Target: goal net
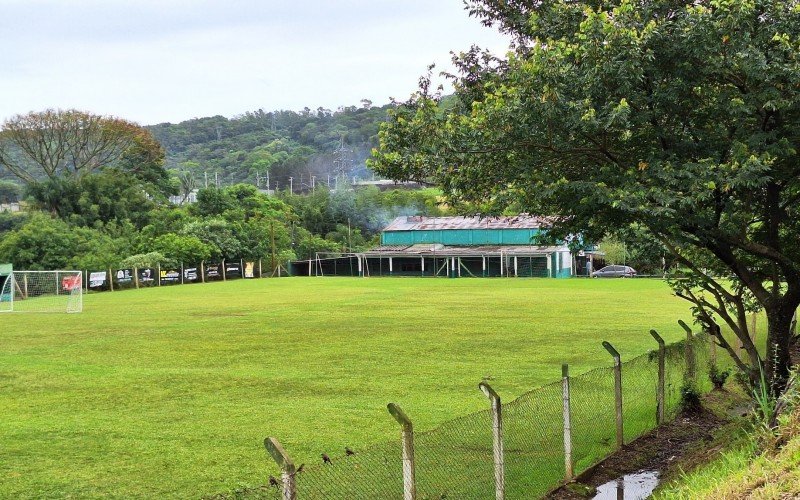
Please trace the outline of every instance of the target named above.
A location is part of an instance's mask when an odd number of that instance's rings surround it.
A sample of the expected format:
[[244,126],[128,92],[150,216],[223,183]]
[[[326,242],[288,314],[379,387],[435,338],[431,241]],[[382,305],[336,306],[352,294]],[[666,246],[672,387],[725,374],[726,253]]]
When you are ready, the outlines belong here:
[[61,312],[74,313],[82,311],[82,273],[78,271],[14,271],[7,276],[0,292],[0,312]]

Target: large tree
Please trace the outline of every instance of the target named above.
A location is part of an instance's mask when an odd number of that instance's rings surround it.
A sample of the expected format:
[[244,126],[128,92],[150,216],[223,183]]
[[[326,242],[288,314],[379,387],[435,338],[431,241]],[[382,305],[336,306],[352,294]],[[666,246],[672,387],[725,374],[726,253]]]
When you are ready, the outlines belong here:
[[15,116],[5,121],[0,129],[0,166],[27,184],[31,184],[46,179],[50,180],[80,178],[106,166],[118,166],[135,174],[141,175],[145,180],[156,183],[162,181],[164,152],[148,131],[133,123],[117,118],[97,115],[76,110],[49,110]]
[[[457,99],[444,102],[423,77],[420,91],[394,111],[382,130],[372,167],[396,179],[439,183],[452,203],[488,213],[511,208],[555,217],[549,235],[559,239],[579,232],[596,241],[631,225],[663,244],[688,271],[699,319],[730,324],[753,358],[747,369],[753,374],[763,362],[739,329],[744,312],[760,306],[768,318],[768,347],[764,362],[773,392],[781,392],[789,371],[790,323],[800,301],[800,163],[800,7],[795,0],[702,0],[691,3],[662,0],[467,0],[469,12],[512,38],[512,51],[499,58],[475,48],[454,58],[460,72],[454,79]],[[685,287],[677,291],[691,300]]]

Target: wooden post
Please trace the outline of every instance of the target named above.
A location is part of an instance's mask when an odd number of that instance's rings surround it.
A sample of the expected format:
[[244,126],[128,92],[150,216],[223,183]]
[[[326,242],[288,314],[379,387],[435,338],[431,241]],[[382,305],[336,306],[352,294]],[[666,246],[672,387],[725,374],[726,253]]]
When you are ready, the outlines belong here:
[[296,500],[297,496],[295,477],[296,472],[296,468],[293,462],[289,457],[277,439],[269,437],[264,440],[265,447],[272,457],[280,467],[282,472],[283,496],[283,500]]
[[138,290],[139,286],[138,269],[138,268],[135,267],[134,270],[134,278],[135,286]]
[[404,500],[416,500],[415,468],[413,434],[413,427],[412,423],[399,406],[390,402],[387,406],[388,410],[401,426],[403,477]]
[[27,272],[23,274],[23,291],[22,295],[24,299],[28,299],[28,276]]
[[262,270],[262,261],[259,257],[258,264],[258,277],[261,278],[263,277]]
[[665,406],[665,355],[666,357],[665,343],[662,337],[658,334],[656,330],[650,330],[650,333],[657,342],[658,344],[658,377],[656,395],[657,402],[656,417],[657,425],[661,425],[665,420]]
[[223,281],[226,281],[226,272],[225,267],[226,269],[225,261],[223,258],[222,263],[222,267]]
[[204,265],[204,261],[201,261],[200,269],[201,273],[201,282],[204,283],[205,283],[205,274]]
[[156,272],[157,270],[157,286],[161,286],[161,271],[160,262],[159,264],[158,262]]
[[185,270],[183,262],[182,261],[180,267],[181,279],[181,284],[184,284],[184,276]]
[[693,347],[693,336],[691,328],[682,320],[678,320],[678,324],[685,330],[687,336],[685,346],[686,370],[686,379],[694,383],[696,380],[696,360]]
[[493,448],[496,500],[504,500],[505,496],[504,465],[503,434],[503,430],[501,408],[501,400],[498,394],[485,382],[480,382],[479,389],[491,400],[491,408],[493,420]]
[[616,423],[616,439],[617,449],[621,449],[624,444],[623,413],[622,386],[622,381],[621,362],[620,355],[616,349],[607,341],[603,341],[602,345],[612,356],[614,360],[615,395]]
[[113,272],[111,268],[109,268],[108,273],[109,277],[109,281],[110,291],[114,292],[114,288],[113,281],[114,277]]
[[572,456],[572,443],[571,420],[570,397],[569,370],[567,364],[562,364],[562,389],[563,411],[563,428],[565,463],[565,480],[570,482],[574,477],[574,468]]

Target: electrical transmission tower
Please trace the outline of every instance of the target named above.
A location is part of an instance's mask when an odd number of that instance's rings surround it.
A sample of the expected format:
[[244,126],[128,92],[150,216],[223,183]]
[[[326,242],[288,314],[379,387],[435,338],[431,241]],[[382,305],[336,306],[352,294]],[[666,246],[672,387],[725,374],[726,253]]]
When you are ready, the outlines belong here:
[[336,178],[336,186],[338,190],[339,180],[346,181],[350,172],[353,170],[353,150],[345,147],[344,140],[344,136],[341,136],[339,145],[333,153],[333,165]]

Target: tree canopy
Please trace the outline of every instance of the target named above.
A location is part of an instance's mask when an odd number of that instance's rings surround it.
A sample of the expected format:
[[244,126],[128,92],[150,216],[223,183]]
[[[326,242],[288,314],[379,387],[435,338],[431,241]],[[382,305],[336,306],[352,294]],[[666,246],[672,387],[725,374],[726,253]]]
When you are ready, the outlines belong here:
[[800,167],[797,154],[800,138],[800,7],[787,0],[717,0],[689,3],[660,0],[569,1],[565,0],[468,0],[470,13],[512,37],[514,49],[501,58],[474,48],[457,56],[456,99],[443,105],[442,97],[431,89],[430,77],[422,79],[420,91],[395,111],[382,128],[372,167],[390,178],[438,183],[453,204],[486,214],[511,209],[555,217],[548,236],[562,239],[578,233],[594,241],[632,227],[665,246],[687,270],[693,294],[678,293],[695,303],[700,321],[728,323],[748,350],[751,380],[763,361],[751,347],[743,314],[752,305],[765,309],[769,323],[768,348],[764,363],[774,391],[780,391],[788,376],[790,324],[800,300]]
[[136,156],[147,157],[159,167],[163,166],[163,150],[147,131],[135,124],[118,118],[101,116],[76,110],[49,110],[33,112],[23,115],[17,115],[5,121],[0,131],[0,165],[27,184],[43,179],[80,178],[98,169],[116,164],[123,157],[127,157],[129,166],[139,168],[148,163],[134,160]]

